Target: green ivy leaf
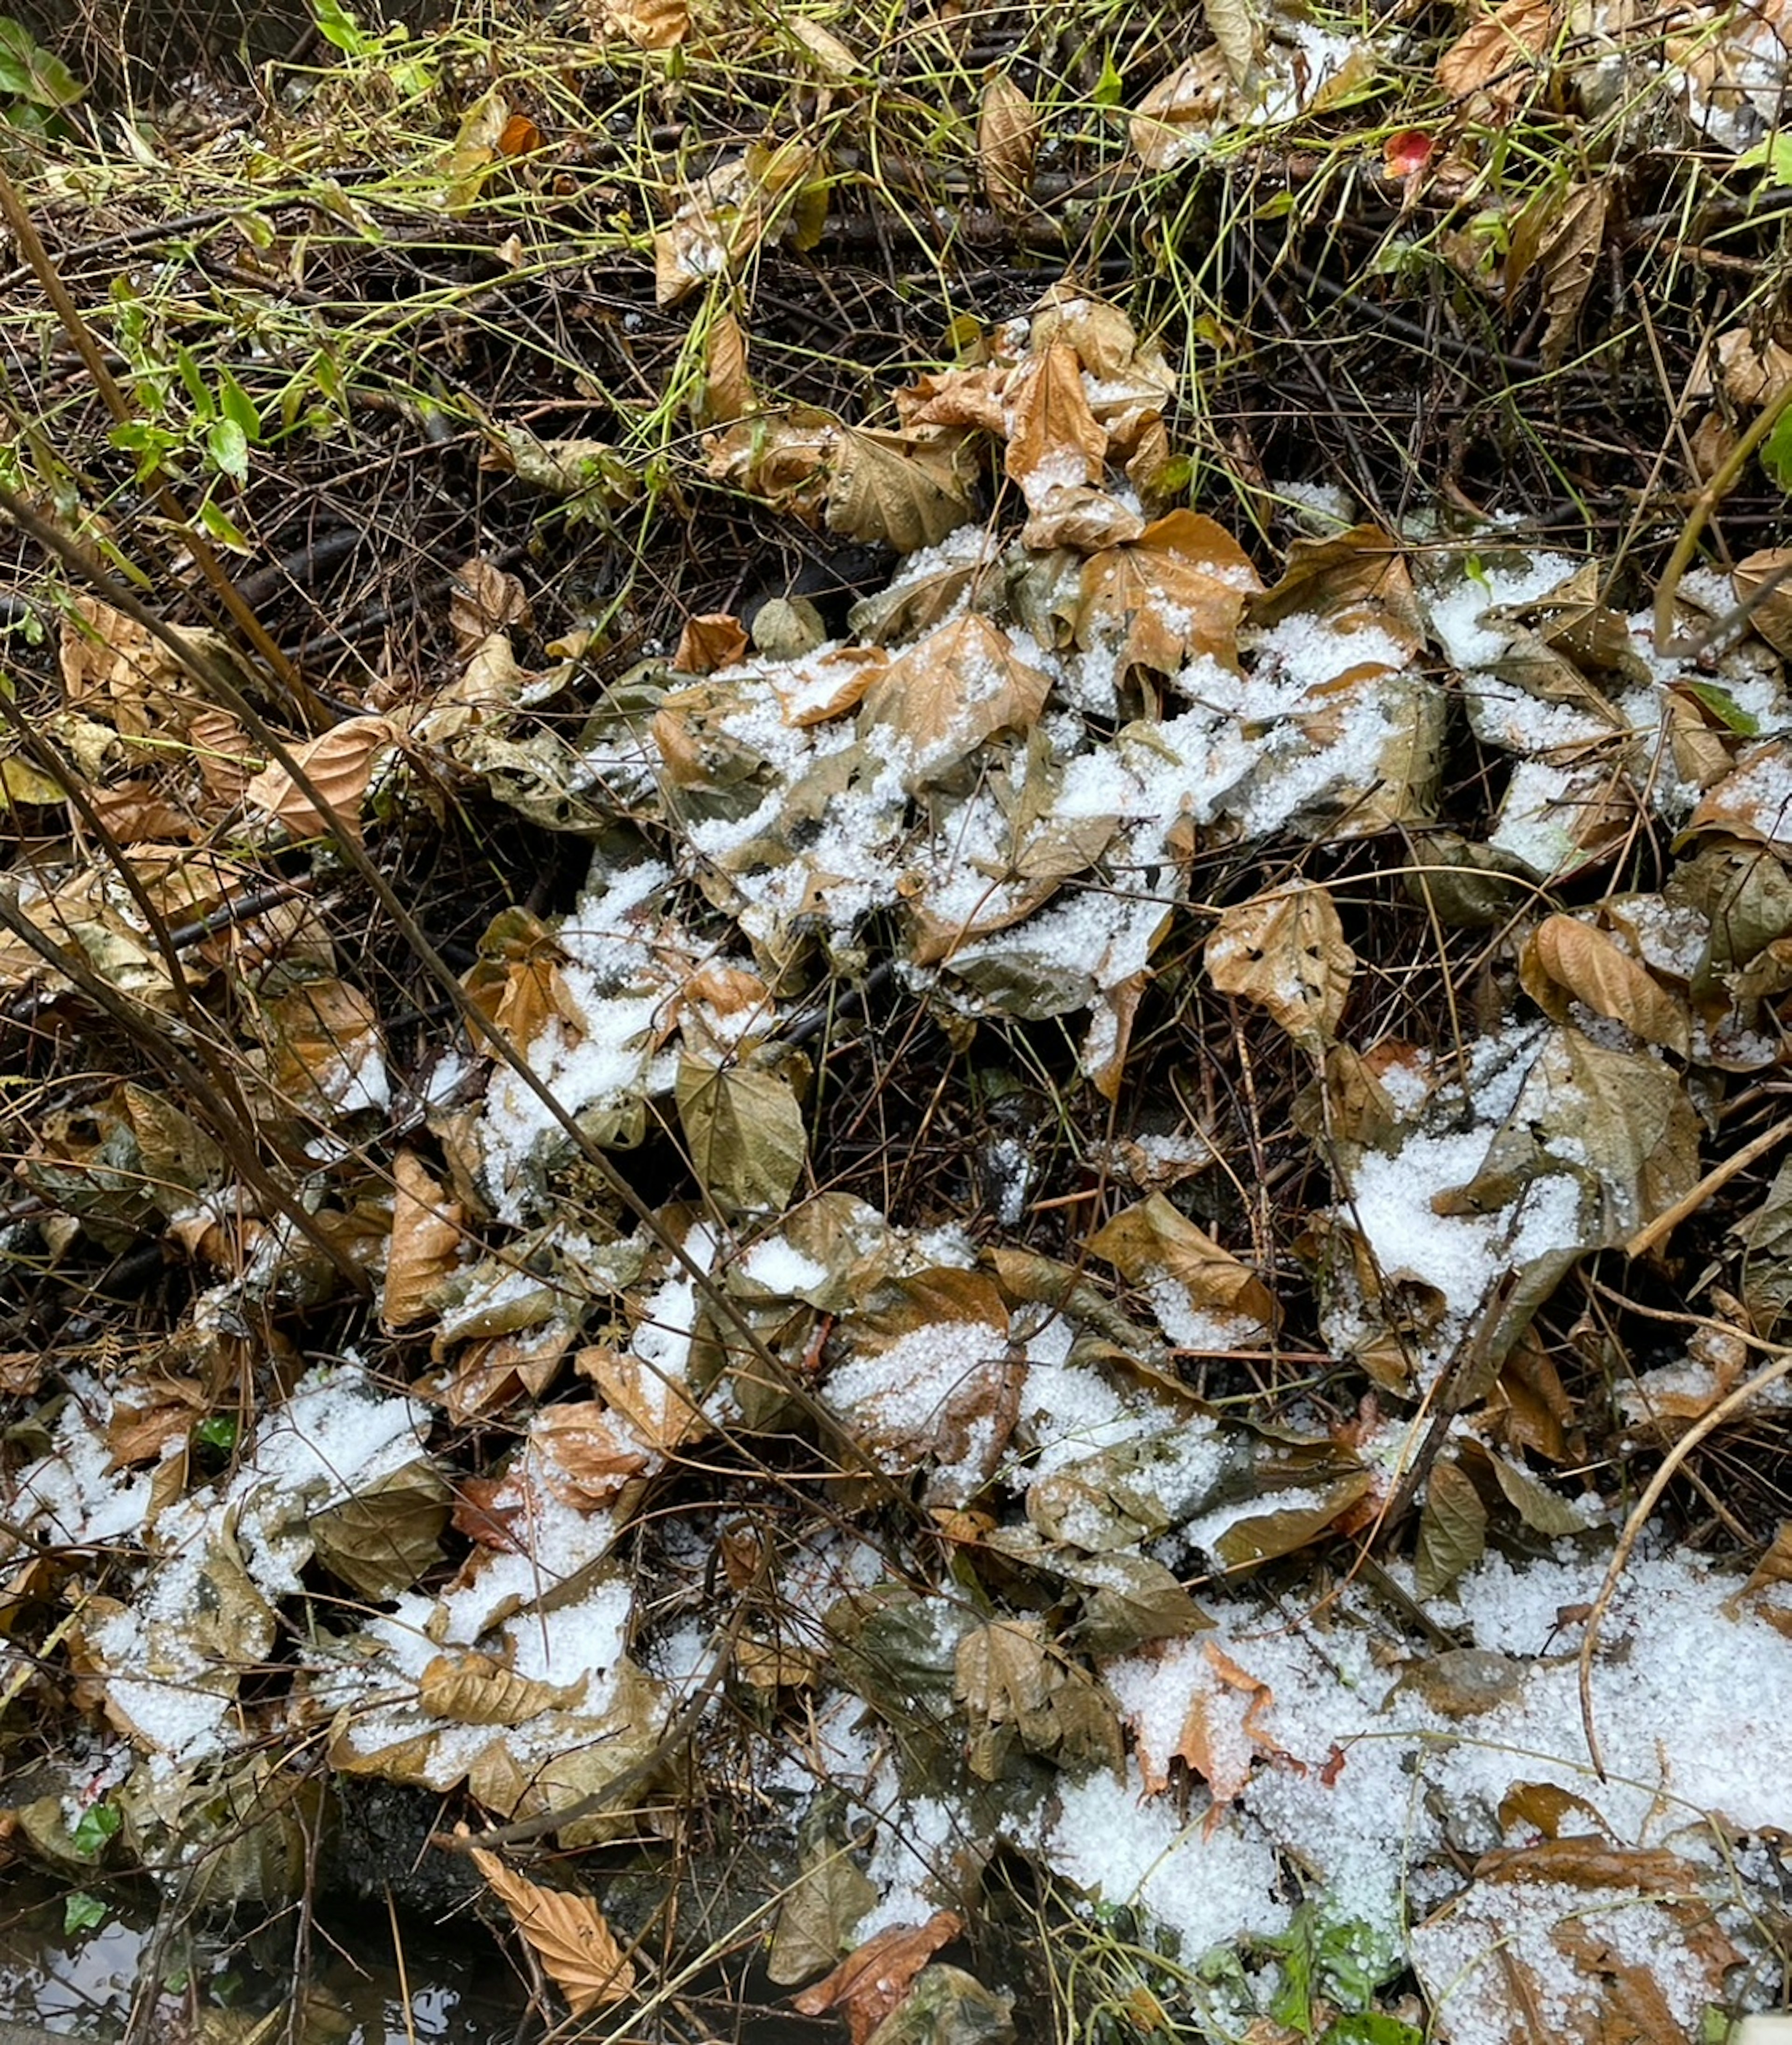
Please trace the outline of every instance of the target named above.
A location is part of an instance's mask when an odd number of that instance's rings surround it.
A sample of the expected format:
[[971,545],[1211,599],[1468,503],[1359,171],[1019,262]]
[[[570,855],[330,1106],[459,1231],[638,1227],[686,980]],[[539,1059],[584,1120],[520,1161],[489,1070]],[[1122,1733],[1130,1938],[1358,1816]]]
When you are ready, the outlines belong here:
[[95,1859],[121,1829],[121,1813],[109,1802],[99,1801],[90,1806],[82,1815],[73,1829],[72,1839],[75,1851],[85,1859]]
[[240,426],[233,419],[221,418],[213,420],[206,432],[206,445],[214,467],[233,480],[240,483],[248,479],[248,441]]
[[109,1913],[109,1906],[104,1900],[86,1892],[75,1891],[64,1899],[63,1935],[70,1935],[94,1929],[104,1922]]

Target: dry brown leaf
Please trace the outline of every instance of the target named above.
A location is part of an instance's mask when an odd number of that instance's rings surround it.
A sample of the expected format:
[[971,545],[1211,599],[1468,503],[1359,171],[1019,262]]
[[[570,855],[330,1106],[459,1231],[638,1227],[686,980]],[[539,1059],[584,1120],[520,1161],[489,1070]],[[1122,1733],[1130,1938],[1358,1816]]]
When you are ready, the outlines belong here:
[[560,1685],[526,1677],[488,1655],[467,1650],[436,1655],[426,1666],[419,1681],[417,1708],[427,1716],[469,1724],[516,1726],[552,1710],[564,1709],[577,1703],[587,1689],[586,1677]]
[[725,423],[742,418],[753,409],[754,398],[748,368],[748,337],[737,317],[731,311],[723,314],[710,327],[707,343],[707,365],[704,404],[707,423]]
[[620,36],[643,50],[661,51],[673,48],[683,40],[690,31],[690,15],[686,0],[593,0],[591,13],[594,32],[602,36]]
[[285,767],[274,764],[252,777],[244,791],[247,806],[268,814],[295,839],[322,835],[333,824],[357,844],[360,838],[360,811],[379,756],[398,741],[398,733],[392,721],[383,716],[363,716],[345,720],[314,740],[290,746],[289,754],[333,814],[327,818]]
[[943,426],[975,429],[1002,436],[1008,429],[1007,392],[1016,372],[1012,364],[987,362],[975,367],[924,372],[913,383],[895,393],[898,415],[905,426]]
[[1736,328],[1719,337],[1714,346],[1724,391],[1734,404],[1745,409],[1758,409],[1775,400],[1792,379],[1792,349],[1773,334],[1758,339],[1746,328]]
[[1782,655],[1792,658],[1792,549],[1779,548],[1758,551],[1736,564],[1732,576],[1738,603],[1748,606],[1752,630]]
[[1274,1301],[1257,1275],[1182,1215],[1162,1194],[1154,1194],[1113,1216],[1088,1242],[1090,1253],[1113,1264],[1129,1282],[1139,1283],[1162,1271],[1182,1284],[1196,1309],[1244,1315],[1267,1327],[1274,1327],[1278,1317]]
[[1610,187],[1609,179],[1599,178],[1571,187],[1559,215],[1540,246],[1538,257],[1544,270],[1544,298],[1548,322],[1540,349],[1544,363],[1552,368],[1560,362],[1572,335],[1604,246]]
[[633,1479],[648,1471],[652,1460],[644,1446],[622,1429],[596,1400],[548,1407],[536,1414],[530,1434],[542,1451],[542,1479],[556,1496],[580,1511],[595,1511],[614,1501]]
[[1643,1040],[1686,1054],[1690,1042],[1690,1018],[1685,1007],[1608,934],[1571,915],[1555,914],[1543,920],[1521,955],[1519,976],[1526,992],[1557,1022],[1567,1021],[1572,1001],[1621,1022]]
[[1247,600],[1262,587],[1249,558],[1221,526],[1202,515],[1180,508],[1151,523],[1135,542],[1095,555],[1083,567],[1074,628],[1076,645],[1084,649],[1117,641],[1121,668],[1141,667],[1160,675],[1174,675],[1191,658],[1205,653],[1230,668],[1237,664],[1237,631]]
[[1129,123],[1129,146],[1147,170],[1169,170],[1197,148],[1222,114],[1233,94],[1226,57],[1217,44],[1199,51],[1144,96]]
[[1481,94],[1493,110],[1510,110],[1531,89],[1536,76],[1536,60],[1549,47],[1556,33],[1555,0],[1502,0],[1502,4],[1480,15],[1441,57],[1437,66],[1438,83],[1444,91],[1456,98]]
[[971,614],[926,634],[878,674],[862,700],[859,730],[867,749],[875,753],[895,739],[909,748],[902,780],[911,793],[946,777],[998,732],[1030,730],[1044,709],[1051,686],[1049,676],[1020,660],[1006,636],[980,614]]
[[584,1897],[538,1886],[511,1870],[494,1853],[475,1848],[470,1858],[499,1898],[576,2017],[621,2001],[633,1993],[636,1973],[594,1903]]
[[456,571],[450,586],[449,615],[456,653],[464,661],[494,634],[532,622],[531,607],[521,579],[481,557],[474,557]]
[[747,655],[750,642],[744,626],[732,613],[711,613],[687,618],[683,626],[671,665],[684,673],[706,675],[739,664]]
[[847,44],[806,15],[794,13],[783,17],[784,24],[825,75],[839,83],[851,78],[863,67],[861,61]]
[[384,1104],[387,1088],[383,1035],[373,1004],[366,993],[344,980],[333,979],[301,983],[286,993],[262,1002],[257,1019],[268,1046],[268,1077],[283,1101],[321,1117],[364,1111]]
[[833,468],[825,506],[828,530],[867,544],[886,544],[905,555],[936,544],[967,521],[971,511],[970,487],[959,457],[963,435],[956,429],[917,429],[897,433],[842,426],[835,439]]
[[1168,1786],[1167,1759],[1178,1757],[1207,1782],[1215,1808],[1232,1801],[1245,1788],[1252,1765],[1259,1753],[1275,1755],[1284,1752],[1258,1722],[1274,1701],[1271,1689],[1209,1641],[1185,1658],[1191,1677],[1189,1697],[1173,1757],[1151,1756],[1136,1729],[1141,1773],[1148,1793],[1159,1793]]
[[953,1912],[936,1912],[924,1926],[891,1926],[867,1941],[822,1980],[791,1999],[791,2006],[803,2016],[819,2016],[839,2009],[848,2023],[851,2045],[865,2045],[885,2018],[901,2005],[916,1975],[935,1951],[960,1935],[963,1920]]
[[431,1313],[430,1295],[457,1265],[461,1246],[467,1239],[465,1210],[436,1180],[415,1153],[407,1148],[399,1151],[393,1161],[394,1213],[382,1298],[382,1323],[390,1330],[410,1326]]
[[1031,100],[1009,75],[992,75],[985,87],[979,114],[978,138],[979,165],[986,194],[997,211],[1015,218],[1031,210],[1030,187],[1040,124]]
[[1258,39],[1257,25],[1248,0],[1202,0],[1202,13],[1225,63],[1227,72],[1234,87],[1242,88],[1248,79],[1256,60]]
[[632,1354],[601,1345],[583,1349],[574,1360],[576,1370],[592,1381],[606,1404],[622,1416],[634,1435],[651,1449],[665,1453],[709,1431],[710,1424],[694,1396],[685,1386],[669,1381],[664,1373]]
[[1108,437],[1090,410],[1077,355],[1067,344],[1056,343],[1047,348],[1013,380],[1008,390],[1008,444],[1005,457],[1005,472],[1019,484],[1030,510],[1044,510],[1053,492],[1073,487],[1099,484],[1106,468]]
[[1215,987],[1261,1006],[1295,1040],[1315,1049],[1336,1036],[1356,961],[1328,890],[1313,886],[1271,891],[1225,911],[1206,942],[1203,957]]

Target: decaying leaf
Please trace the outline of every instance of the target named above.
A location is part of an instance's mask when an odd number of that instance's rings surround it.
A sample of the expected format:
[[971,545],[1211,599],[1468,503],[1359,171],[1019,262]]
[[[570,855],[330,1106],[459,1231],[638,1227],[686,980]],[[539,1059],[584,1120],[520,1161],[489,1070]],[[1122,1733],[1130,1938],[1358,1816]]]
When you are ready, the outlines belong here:
[[1527,992],[1558,1021],[1567,1021],[1570,1001],[1578,1001],[1595,1013],[1621,1022],[1641,1039],[1686,1054],[1690,1039],[1690,1019],[1686,1007],[1607,934],[1576,918],[1558,914],[1544,919],[1530,940],[1521,965],[1521,978]]
[[348,718],[314,740],[294,745],[288,749],[297,768],[312,784],[329,813],[320,808],[286,767],[275,764],[252,777],[243,793],[246,805],[271,817],[295,838],[306,838],[337,829],[358,842],[361,831],[360,812],[378,761],[396,742],[398,733],[390,720],[381,715]]
[[507,1866],[495,1853],[474,1848],[470,1857],[537,1956],[576,2017],[623,2001],[634,1989],[635,1972],[595,1904],[586,1897],[538,1886]]
[[1012,216],[1022,216],[1030,207],[1029,188],[1040,125],[1030,98],[1009,74],[998,74],[991,77],[984,89],[979,118],[978,157],[985,191],[997,211]]
[[684,40],[690,30],[690,17],[686,0],[589,0],[594,28],[600,35],[617,35],[643,50],[662,51],[671,48]]
[[1533,87],[1536,60],[1552,42],[1556,28],[1555,0],[1501,0],[1501,4],[1481,12],[1440,59],[1437,68],[1438,83],[1445,92],[1459,99],[1479,94],[1495,111],[1515,108]]
[[1317,887],[1275,890],[1225,911],[1206,942],[1204,956],[1208,973],[1217,987],[1262,1007],[1298,1042],[1316,1049],[1334,1038],[1342,1017],[1356,961],[1329,892]]
[[888,545],[904,554],[936,544],[965,522],[971,510],[969,486],[959,459],[960,438],[955,433],[917,429],[896,433],[844,426],[836,436],[826,514],[829,530],[862,541]]
[[383,1318],[389,1328],[408,1327],[433,1311],[432,1294],[456,1267],[467,1235],[465,1210],[434,1179],[413,1150],[401,1150],[393,1163],[394,1194],[393,1224],[388,1246],[382,1304]]
[[1575,186],[1566,196],[1561,212],[1542,244],[1538,255],[1544,272],[1544,296],[1548,320],[1540,350],[1546,365],[1559,364],[1568,346],[1603,249],[1610,187],[1607,179],[1594,179]]
[[896,746],[902,749],[904,785],[917,790],[946,778],[988,741],[1003,731],[1027,732],[1042,713],[1052,685],[1048,675],[1022,660],[1007,637],[984,618],[975,612],[930,632],[878,672],[862,699],[859,727],[864,743],[886,757]]
[[748,1061],[722,1063],[688,1055],[680,1062],[676,1090],[678,1112],[694,1172],[710,1196],[727,1212],[780,1211],[787,1203],[807,1160],[807,1134],[790,1077],[771,1065]]
[[1275,1325],[1278,1313],[1269,1292],[1253,1272],[1189,1221],[1162,1194],[1156,1194],[1117,1214],[1089,1240],[1090,1253],[1113,1263],[1129,1281],[1139,1284],[1161,1272],[1186,1288],[1190,1304],[1198,1310],[1239,1315],[1267,1327]]
[[962,1933],[964,1921],[954,1912],[940,1910],[921,1926],[894,1925],[865,1943],[825,1978],[792,1999],[792,2006],[802,2015],[816,2016],[837,2010],[845,2016],[852,2045],[866,2045],[884,2019],[902,2002],[914,1978],[932,1954]]
[[1202,514],[1179,509],[1152,522],[1133,542],[1094,555],[1083,566],[1074,629],[1078,645],[1117,645],[1122,668],[1136,664],[1159,675],[1175,675],[1190,658],[1205,653],[1229,667],[1237,663],[1237,629],[1247,600],[1261,585],[1249,558],[1224,530]]
[[575,1705],[587,1687],[584,1677],[570,1684],[556,1685],[524,1677],[490,1657],[467,1650],[435,1656],[424,1669],[418,1686],[417,1707],[428,1716],[466,1724],[517,1726],[547,1712]]

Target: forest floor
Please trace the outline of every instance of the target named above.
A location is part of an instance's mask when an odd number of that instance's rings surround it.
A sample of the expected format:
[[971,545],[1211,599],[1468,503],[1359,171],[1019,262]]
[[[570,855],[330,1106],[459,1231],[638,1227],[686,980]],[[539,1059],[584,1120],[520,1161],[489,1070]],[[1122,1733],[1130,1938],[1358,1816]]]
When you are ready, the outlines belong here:
[[[325,1],[290,61],[153,98],[89,36],[45,48],[0,21],[0,1836],[62,1890],[71,1940],[147,1896],[158,1931],[113,2014],[131,2040],[373,2039],[312,1962],[321,1898],[371,1898],[383,1924],[490,1927],[552,2037],[683,2041],[848,2032],[853,2045],[1717,2045],[1784,1994],[1792,1803],[1792,751],[1788,56],[1779,5],[1283,5],[471,4],[416,33]],[[192,1957],[221,1919],[284,1939],[300,1989],[246,2005]]]

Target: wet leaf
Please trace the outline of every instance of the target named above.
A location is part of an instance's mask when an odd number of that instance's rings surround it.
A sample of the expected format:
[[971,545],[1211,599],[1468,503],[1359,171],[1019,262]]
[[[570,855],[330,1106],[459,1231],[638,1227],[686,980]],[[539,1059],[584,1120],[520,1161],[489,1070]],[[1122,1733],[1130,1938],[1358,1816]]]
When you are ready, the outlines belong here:
[[787,1204],[807,1161],[807,1138],[802,1115],[789,1076],[771,1065],[749,1062],[724,1064],[687,1054],[679,1062],[675,1096],[678,1113],[693,1169],[711,1198],[729,1214],[781,1211]]
[[1315,1050],[1336,1037],[1356,963],[1328,890],[1305,887],[1271,892],[1225,911],[1206,942],[1204,955],[1209,976],[1221,991],[1239,996],[1264,1008],[1298,1042]]
[[917,1974],[935,1951],[960,1935],[964,1921],[954,1912],[936,1912],[923,1926],[896,1925],[881,1931],[840,1964],[825,1978],[792,1999],[792,2007],[803,2016],[817,2016],[839,2010],[848,2024],[851,2045],[866,2045],[885,2017],[902,2004]]
[[1686,1007],[1607,934],[1575,917],[1556,914],[1545,919],[1533,935],[1521,961],[1521,978],[1527,992],[1558,1022],[1567,1020],[1570,1001],[1579,1001],[1596,1013],[1621,1022],[1636,1036],[1686,1055],[1691,1026]]
[[998,733],[1029,730],[1044,710],[1052,684],[1047,674],[1021,660],[1005,635],[979,614],[971,614],[928,634],[879,672],[862,699],[859,731],[867,747],[884,754],[894,743],[905,746],[903,784],[915,791],[945,778]]
[[1440,1458],[1427,1480],[1425,1501],[1421,1512],[1414,1584],[1421,1599],[1433,1599],[1481,1562],[1486,1549],[1487,1512],[1475,1484],[1457,1462]]
[[420,1459],[356,1492],[340,1504],[313,1517],[310,1536],[319,1562],[363,1598],[382,1602],[409,1589],[440,1558],[440,1537],[448,1519],[451,1492],[446,1481],[433,1463]]
[[1221,527],[1201,514],[1179,509],[1152,522],[1132,543],[1094,556],[1083,565],[1073,624],[1076,643],[1084,649],[1113,645],[1122,670],[1136,665],[1162,676],[1175,675],[1190,659],[1205,653],[1226,666],[1236,666],[1238,626],[1248,599],[1261,587],[1250,560]]
[[468,1650],[436,1655],[427,1664],[418,1682],[417,1707],[428,1716],[472,1725],[518,1726],[549,1711],[567,1708],[576,1704],[586,1689],[586,1679],[559,1685],[525,1677],[489,1656]]
[[538,1886],[507,1866],[496,1854],[475,1848],[469,1856],[534,1951],[575,2017],[622,2001],[633,1990],[636,1974],[596,1905],[587,1898]]
[[859,1922],[879,1900],[879,1889],[844,1849],[825,1843],[806,1855],[799,1876],[782,1902],[772,1935],[766,1970],[771,1980],[779,1986],[792,1986],[837,1965]]
[[936,1962],[923,1968],[905,2001],[879,2024],[867,2045],[1013,2045],[1012,1997],[994,1993],[962,1970]]
[[1192,1305],[1198,1310],[1241,1314],[1265,1326],[1275,1326],[1278,1315],[1271,1296],[1253,1272],[1189,1221],[1161,1194],[1154,1194],[1113,1217],[1088,1242],[1090,1254],[1113,1264],[1130,1282],[1139,1283],[1162,1271],[1185,1287]]

